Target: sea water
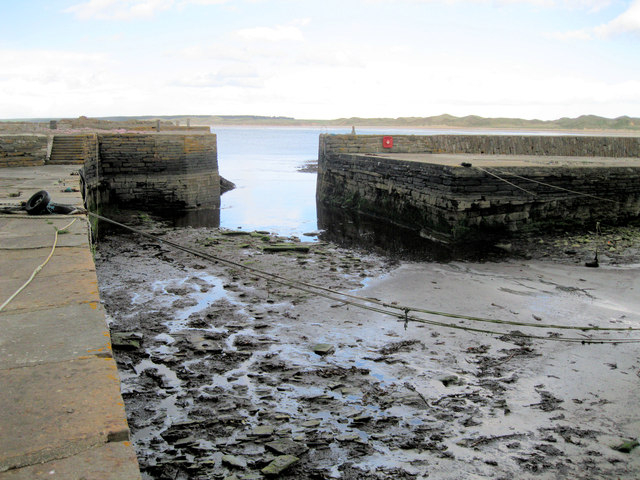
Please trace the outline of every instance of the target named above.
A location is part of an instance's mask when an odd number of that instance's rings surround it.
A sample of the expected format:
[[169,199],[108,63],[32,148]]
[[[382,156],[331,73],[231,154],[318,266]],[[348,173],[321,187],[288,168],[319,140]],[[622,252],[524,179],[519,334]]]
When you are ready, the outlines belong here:
[[[286,236],[295,235],[306,241],[315,240],[315,236],[304,236],[319,229],[315,195],[316,172],[299,172],[300,168],[311,162],[318,161],[319,134],[351,134],[351,127],[250,127],[214,126],[210,129],[217,135],[219,174],[236,184],[236,188],[221,197],[220,227],[230,229],[264,230]],[[550,132],[533,132],[431,129],[369,128],[357,128],[357,134],[405,134],[412,135],[453,134],[469,134],[554,135]]]

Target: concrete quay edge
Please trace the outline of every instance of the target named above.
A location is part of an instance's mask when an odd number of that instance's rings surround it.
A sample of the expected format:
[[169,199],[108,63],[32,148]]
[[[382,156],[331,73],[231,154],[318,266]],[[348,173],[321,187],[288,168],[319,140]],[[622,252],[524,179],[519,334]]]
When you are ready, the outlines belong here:
[[[0,454],[0,480],[46,479],[125,480],[141,478],[135,451],[129,439],[129,432],[116,364],[112,356],[109,331],[98,293],[97,280],[89,243],[88,223],[82,215],[64,233],[58,235],[58,244],[50,260],[27,287],[0,313]],[[53,215],[30,218],[6,215],[0,217],[0,304],[12,295],[51,252],[56,230],[65,226],[74,218]],[[37,190],[47,190],[55,203],[81,204],[80,193],[63,190],[78,188],[77,165],[3,168],[0,189],[0,204],[25,202]]]

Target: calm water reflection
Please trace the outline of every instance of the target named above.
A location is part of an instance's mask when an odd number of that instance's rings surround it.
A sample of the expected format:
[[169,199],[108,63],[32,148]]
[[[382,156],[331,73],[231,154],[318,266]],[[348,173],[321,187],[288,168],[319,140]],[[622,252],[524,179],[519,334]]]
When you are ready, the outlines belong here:
[[[220,226],[226,228],[241,228],[249,230],[266,230],[285,235],[299,235],[317,230],[317,221],[315,197],[316,173],[302,173],[297,170],[307,162],[317,160],[319,134],[328,130],[308,128],[256,128],[220,127],[212,129],[217,135],[219,168],[221,175],[236,184],[236,189],[224,194],[221,199]],[[331,133],[348,133],[348,129],[331,131]]]
[[[283,235],[295,235],[299,236],[318,229],[315,197],[316,173],[300,173],[297,169],[310,161],[317,161],[319,138],[320,133],[346,134],[351,132],[351,128],[242,127],[213,127],[212,131],[217,134],[219,172],[222,176],[235,183],[238,188],[223,195],[221,201],[220,226],[224,228],[273,231]],[[371,128],[356,130],[360,134],[379,134],[386,133],[423,135],[430,134],[465,133],[460,131],[415,129],[388,129]]]
[[[236,184],[236,189],[222,195],[219,216],[214,212],[196,213],[177,222],[176,226],[219,226],[230,229],[265,230],[287,236],[295,235],[306,241],[316,240],[315,236],[303,235],[320,229],[325,231],[323,238],[338,242],[375,248],[379,244],[386,251],[399,256],[407,256],[409,251],[421,258],[444,259],[452,254],[459,256],[457,252],[450,252],[428,242],[412,232],[405,231],[398,235],[398,227],[388,228],[383,222],[360,216],[348,218],[343,212],[324,209],[318,211],[315,198],[316,173],[300,172],[299,168],[310,162],[317,161],[319,137],[321,133],[345,134],[351,132],[351,128],[255,127],[215,127],[211,129],[217,136],[219,170],[221,175]],[[528,134],[523,132],[475,131],[412,129],[392,129],[371,128],[357,130],[357,134],[413,134],[418,135],[443,134]],[[549,135],[548,131],[538,133]]]

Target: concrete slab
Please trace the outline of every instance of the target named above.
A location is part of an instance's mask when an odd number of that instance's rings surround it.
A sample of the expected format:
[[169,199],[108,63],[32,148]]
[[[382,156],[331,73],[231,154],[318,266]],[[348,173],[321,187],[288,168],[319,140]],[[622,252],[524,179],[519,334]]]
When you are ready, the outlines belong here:
[[109,333],[105,320],[104,311],[101,305],[85,304],[73,304],[62,307],[36,311],[2,314],[0,340],[0,370],[46,363],[55,363],[77,359],[86,355],[111,356]]
[[[0,218],[0,249],[22,249],[51,247],[54,241],[56,228],[61,229],[70,223],[74,218],[55,216],[40,217],[36,219],[24,218]],[[68,233],[59,234],[57,245],[61,247],[78,246],[87,246],[89,242],[88,237],[88,227],[84,218],[78,216],[75,222],[64,231]]]
[[140,478],[135,455],[128,441],[120,443],[108,443],[102,446],[81,452],[72,457],[8,471],[0,474],[0,480],[31,480],[50,479],[67,480],[71,479],[98,480],[134,480]]
[[129,433],[122,400],[119,394],[119,378],[113,358],[92,358],[12,369],[0,370],[0,406],[0,424],[2,428],[0,439],[0,471],[65,458],[109,442],[128,440]]
[[35,167],[19,167],[3,168],[0,183],[0,197],[4,203],[9,202],[18,204],[28,200],[35,192],[42,190],[47,190],[51,196],[54,202],[82,206],[81,197],[78,192],[63,192],[68,187],[79,189],[79,176],[72,174],[80,169],[78,165],[48,165]]
[[[46,478],[75,479],[140,479],[140,472],[134,450],[128,439],[128,429],[116,366],[111,356],[110,338],[98,293],[97,280],[89,243],[86,217],[78,217],[67,233],[59,235],[58,245],[51,259],[35,278],[0,314],[0,480]],[[71,222],[69,217],[51,215],[31,217],[0,216],[0,303],[10,297],[49,255],[54,239],[54,227],[61,228]],[[0,200],[17,205],[39,190],[48,190],[54,202],[76,205],[82,204],[80,192],[62,192],[67,186],[78,187],[79,176],[70,175],[78,166],[58,165],[54,166],[1,169]]]
[[[41,248],[39,249],[16,249],[2,252],[0,259],[0,278],[7,279],[15,279],[23,282],[27,280],[35,269],[45,261],[52,248]],[[89,248],[77,247],[58,247],[47,265],[37,275],[44,277],[81,271],[94,271],[94,266],[91,252]]]
[[[14,300],[3,310],[4,314],[23,310],[30,311],[53,308],[70,304],[99,304],[99,298],[97,280],[95,271],[80,271],[71,273],[56,274],[48,276],[36,276],[29,286],[16,296]],[[0,290],[3,299],[7,298],[21,286],[27,278],[21,281],[14,279],[0,279]]]

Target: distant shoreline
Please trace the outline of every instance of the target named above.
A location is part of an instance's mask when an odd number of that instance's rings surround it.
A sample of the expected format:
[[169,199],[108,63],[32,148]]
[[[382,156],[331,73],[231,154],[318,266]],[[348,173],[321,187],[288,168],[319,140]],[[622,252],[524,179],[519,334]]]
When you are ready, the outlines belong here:
[[[584,135],[607,136],[607,135],[618,136],[629,136],[631,137],[640,136],[640,130],[616,129],[575,129],[516,127],[471,127],[449,126],[409,126],[387,125],[361,125],[354,125],[357,135],[359,129],[379,129],[402,130],[453,130],[459,132],[477,131],[500,132],[521,132],[525,133],[529,132],[534,133],[546,132],[573,135],[577,134]],[[220,127],[259,128],[339,128],[350,129],[352,126],[342,125],[320,125],[311,123],[307,124],[288,124],[284,123],[280,124],[250,123],[221,123],[211,124],[194,122],[191,126],[208,126],[212,128]]]
[[158,120],[164,128],[172,125],[177,126],[239,127],[264,128],[272,127],[283,128],[328,128],[361,129],[385,129],[449,131],[462,132],[494,132],[543,133],[591,135],[640,136],[640,118],[625,116],[614,118],[607,118],[594,115],[584,115],[574,118],[562,118],[554,120],[547,120],[511,118],[490,118],[471,115],[462,117],[445,114],[431,117],[378,117],[361,117],[339,118],[325,120],[317,119],[300,119],[283,116],[235,115],[159,115],[89,117],[81,117],[77,119],[43,118],[0,120],[0,127],[3,123],[36,124],[47,125],[51,119],[63,124],[92,127],[96,125],[108,129],[113,125],[134,123],[153,126]]

